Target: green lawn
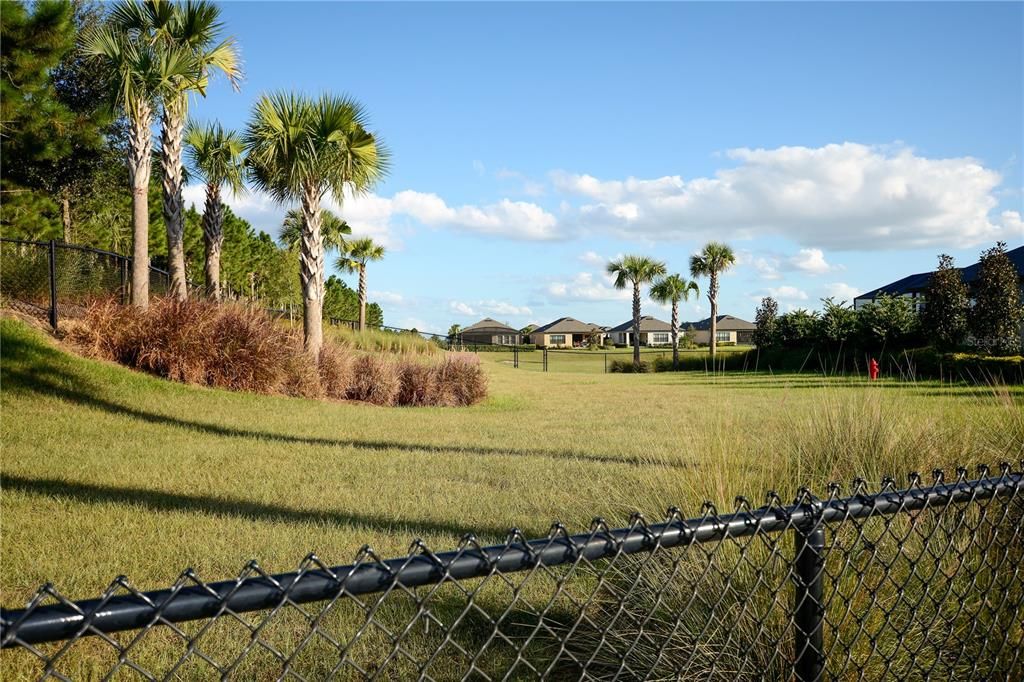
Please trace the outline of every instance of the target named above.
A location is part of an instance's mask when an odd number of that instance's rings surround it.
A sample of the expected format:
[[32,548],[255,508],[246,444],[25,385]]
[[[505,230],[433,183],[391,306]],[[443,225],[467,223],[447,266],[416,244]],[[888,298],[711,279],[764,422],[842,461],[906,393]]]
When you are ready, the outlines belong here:
[[[615,360],[628,362],[632,361],[632,348],[612,348],[607,350],[587,350],[583,349],[563,350],[553,349],[548,352],[548,372],[566,372],[590,374],[604,374]],[[520,368],[533,371],[543,371],[543,350],[521,351],[519,355]],[[670,347],[642,347],[641,352],[643,361],[651,362],[656,359],[671,360],[672,352]],[[680,356],[709,358],[708,348],[680,349]],[[495,356],[496,360],[511,367],[513,363],[513,355],[510,351],[484,354]],[[719,352],[723,354],[748,351],[750,346],[723,347]]]
[[1021,388],[948,386],[933,382],[905,383],[800,375],[674,373],[637,375],[512,370],[508,353],[481,354],[490,378],[490,398],[475,408],[388,408],[232,393],[178,385],[65,353],[39,332],[6,318],[2,322],[2,462],[0,603],[21,606],[41,583],[51,581],[70,598],[96,597],[115,575],[124,574],[142,589],[165,587],[187,566],[209,581],[234,576],[250,558],[270,572],[291,570],[311,550],[333,564],[348,563],[365,542],[383,556],[404,555],[415,536],[439,551],[453,548],[462,534],[475,531],[485,543],[500,541],[512,525],[532,536],[544,534],[554,519],[581,530],[597,515],[621,526],[637,508],[653,519],[674,503],[693,516],[706,498],[726,510],[740,493],[758,502],[770,487],[791,499],[799,482],[821,490],[830,479],[848,482],[857,473],[872,480],[961,463],[995,463],[1024,456],[1024,421]]

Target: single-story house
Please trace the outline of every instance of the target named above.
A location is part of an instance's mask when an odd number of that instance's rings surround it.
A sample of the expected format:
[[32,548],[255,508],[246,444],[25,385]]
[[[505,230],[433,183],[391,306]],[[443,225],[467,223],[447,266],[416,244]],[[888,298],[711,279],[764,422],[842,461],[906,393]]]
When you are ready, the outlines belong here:
[[[753,344],[753,334],[756,329],[756,325],[752,323],[730,315],[718,315],[717,319],[716,336],[717,343],[729,342],[739,344]],[[690,333],[694,341],[699,344],[710,344],[711,317],[697,322],[680,324],[681,333]]]
[[[858,309],[874,301],[883,295],[909,297],[919,311],[924,305],[924,295],[933,272],[930,271],[911,275],[865,293],[856,297],[853,302],[854,308]],[[1021,277],[1022,287],[1024,292],[1024,246],[1007,251],[1008,257],[1015,266]],[[980,262],[960,269],[964,282],[970,289],[978,276],[980,268]]]
[[470,326],[462,329],[459,335],[463,343],[474,344],[509,345],[519,344],[522,336],[518,330],[491,318],[485,318]]
[[599,325],[589,323],[585,323],[570,317],[563,317],[533,330],[529,335],[529,342],[539,347],[547,348],[570,347],[581,347],[589,345],[593,336],[602,344],[606,335],[605,329]]
[[[671,345],[671,324],[650,316],[642,316],[639,329],[640,345],[647,346]],[[608,334],[612,342],[617,345],[633,345],[633,319],[629,320],[608,330]]]

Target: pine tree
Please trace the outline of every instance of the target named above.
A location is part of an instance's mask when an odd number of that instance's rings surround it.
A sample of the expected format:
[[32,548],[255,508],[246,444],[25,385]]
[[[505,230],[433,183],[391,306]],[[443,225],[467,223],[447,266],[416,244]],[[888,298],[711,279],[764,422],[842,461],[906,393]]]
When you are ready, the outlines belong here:
[[996,355],[1008,355],[1019,353],[1021,348],[1021,327],[1024,322],[1024,309],[1021,302],[1021,276],[1008,256],[1005,242],[999,241],[995,247],[982,252],[979,271],[974,290],[975,303],[968,316],[970,331],[976,345]]
[[963,279],[961,270],[955,266],[953,257],[941,253],[937,270],[932,275],[925,293],[925,306],[921,316],[922,329],[927,339],[930,339],[933,345],[943,350],[954,349],[962,343],[967,333],[967,319],[969,306],[968,291]]

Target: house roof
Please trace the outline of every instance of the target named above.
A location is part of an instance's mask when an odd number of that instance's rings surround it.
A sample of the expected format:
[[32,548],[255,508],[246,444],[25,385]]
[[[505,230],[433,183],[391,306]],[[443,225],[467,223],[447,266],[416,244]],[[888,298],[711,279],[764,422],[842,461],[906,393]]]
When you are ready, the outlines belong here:
[[514,333],[518,335],[519,331],[503,323],[497,321],[491,318],[485,318],[469,326],[462,329],[460,333],[474,332]]
[[[756,330],[756,325],[752,323],[730,315],[719,315],[717,318],[717,331],[737,331]],[[692,327],[697,330],[710,330],[711,317],[702,320],[697,322],[690,322],[681,324],[681,329],[686,330]]]
[[[855,299],[874,299],[884,294],[895,295],[902,295],[926,290],[933,271],[921,273],[913,274],[855,297]],[[1009,258],[1016,268],[1019,274],[1024,278],[1024,245],[1006,252]],[[980,261],[969,266],[959,268],[965,283],[969,285],[977,279],[980,268]]]
[[603,331],[600,326],[589,323],[585,323],[570,317],[563,317],[533,330],[530,334],[535,334],[539,333],[544,334],[558,333],[575,334],[587,334],[597,331]]
[[[671,331],[671,324],[650,316],[642,316],[640,322],[640,332],[645,333],[659,331]],[[632,332],[633,326],[633,320],[631,319],[623,323],[608,330],[611,333]]]

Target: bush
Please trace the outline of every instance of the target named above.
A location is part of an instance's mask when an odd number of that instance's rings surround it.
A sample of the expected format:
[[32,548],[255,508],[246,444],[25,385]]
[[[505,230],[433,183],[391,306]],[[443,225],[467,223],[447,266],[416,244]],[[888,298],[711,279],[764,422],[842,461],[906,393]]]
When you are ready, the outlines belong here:
[[[609,373],[638,373],[632,360],[612,360],[609,364]],[[642,360],[639,364],[639,373],[646,373],[651,371],[652,367],[649,362]],[[671,361],[668,362],[671,366]]]
[[353,377],[347,392],[347,397],[352,400],[364,401],[375,405],[388,406],[395,405],[401,388],[401,377],[398,361],[383,354],[363,354],[356,358],[353,364]]
[[67,325],[66,339],[91,357],[114,361],[161,377],[192,384],[259,393],[276,393],[313,399],[325,398],[358,400],[380,405],[471,405],[486,396],[486,379],[478,359],[466,354],[447,354],[433,359],[417,354],[363,353],[346,348],[326,339],[316,362],[304,351],[301,335],[276,322],[267,312],[238,305],[192,300],[183,302],[156,298],[146,311],[107,299],[90,305],[81,321]]
[[463,406],[475,404],[487,396],[487,378],[477,357],[465,354],[450,354],[433,368],[433,379],[431,383],[434,393],[431,404],[442,406]]
[[335,399],[346,399],[353,377],[353,359],[351,355],[332,343],[323,344],[319,359],[318,368],[319,379],[326,396]]

